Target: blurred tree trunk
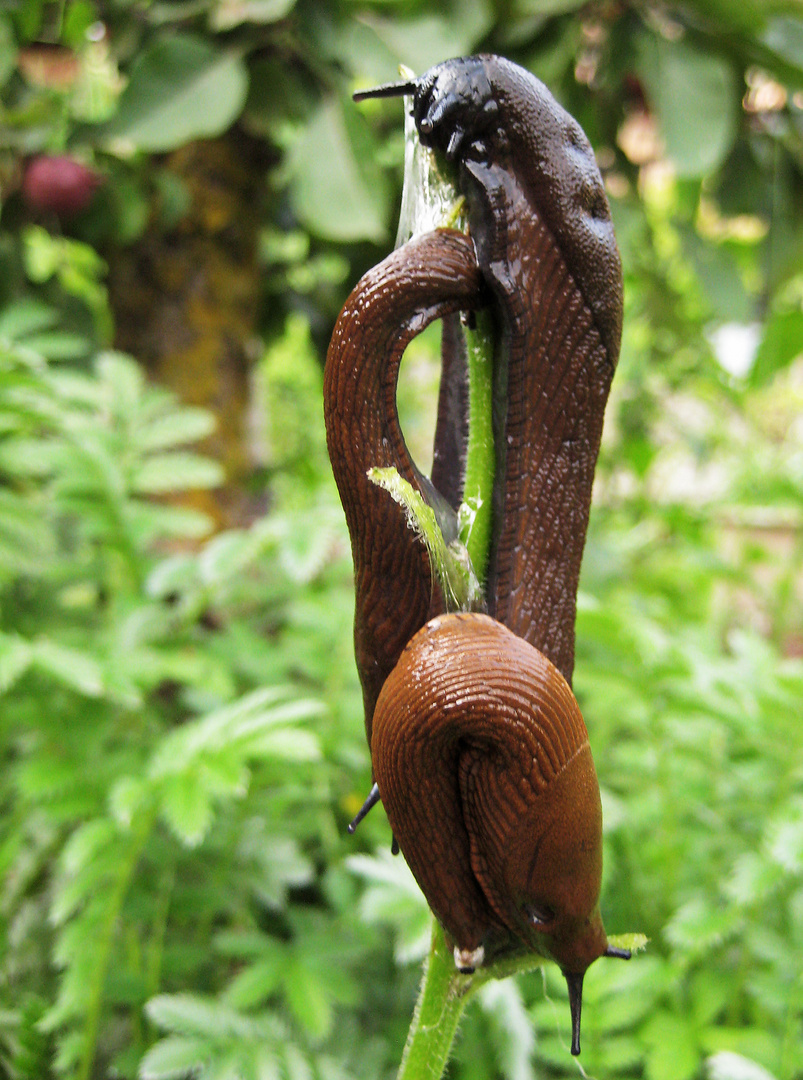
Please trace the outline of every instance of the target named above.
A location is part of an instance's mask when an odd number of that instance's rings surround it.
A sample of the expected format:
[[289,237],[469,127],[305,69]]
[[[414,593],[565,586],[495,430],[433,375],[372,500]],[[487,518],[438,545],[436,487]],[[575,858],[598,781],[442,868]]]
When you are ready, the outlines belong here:
[[265,190],[266,148],[234,130],[221,139],[193,142],[166,157],[164,169],[179,181],[189,198],[186,211],[174,227],[165,229],[156,211],[143,236],[133,245],[110,254],[110,296],[116,322],[116,345],[143,361],[151,378],[173,390],[184,403],[209,408],[217,418],[217,429],[202,448],[224,466],[227,484],[214,492],[196,492],[189,501],[210,515],[220,527],[246,523],[256,511],[246,485],[254,464],[248,435],[249,369],[258,352],[260,281],[257,247]]

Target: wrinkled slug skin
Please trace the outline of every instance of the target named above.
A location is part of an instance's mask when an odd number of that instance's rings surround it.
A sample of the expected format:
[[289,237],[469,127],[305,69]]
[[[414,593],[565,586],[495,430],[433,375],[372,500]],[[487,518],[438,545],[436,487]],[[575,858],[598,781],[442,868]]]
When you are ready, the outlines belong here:
[[[476,613],[439,616],[425,625],[407,646],[380,693],[374,716],[371,762],[395,838],[437,917],[461,950],[512,942],[556,959],[565,969],[582,971],[605,950],[606,940],[598,910],[601,875],[601,811],[599,791],[584,721],[567,682],[544,655],[490,617]],[[535,927],[531,912],[552,912],[551,924]]]
[[433,502],[432,487],[415,467],[403,439],[396,406],[396,388],[400,361],[409,341],[435,319],[478,307],[481,301],[481,281],[473,243],[459,231],[439,230],[405,244],[368,272],[351,293],[337,321],[327,355],[324,384],[324,405],[328,448],[350,535],[355,572],[355,655],[363,690],[367,736],[371,744],[371,719],[379,691],[407,642],[430,616],[443,610],[442,595],[431,575],[426,550],[407,528],[402,510],[386,493],[367,479],[369,468],[395,466],[401,475]]

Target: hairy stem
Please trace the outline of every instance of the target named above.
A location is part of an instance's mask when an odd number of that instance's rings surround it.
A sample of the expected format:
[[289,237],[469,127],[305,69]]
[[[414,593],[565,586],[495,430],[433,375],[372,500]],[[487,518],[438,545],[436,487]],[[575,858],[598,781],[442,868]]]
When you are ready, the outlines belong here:
[[440,1080],[450,1056],[451,1049],[473,977],[459,974],[455,966],[453,957],[446,945],[443,930],[434,918],[430,950],[425,963],[421,986],[398,1075],[398,1080]]

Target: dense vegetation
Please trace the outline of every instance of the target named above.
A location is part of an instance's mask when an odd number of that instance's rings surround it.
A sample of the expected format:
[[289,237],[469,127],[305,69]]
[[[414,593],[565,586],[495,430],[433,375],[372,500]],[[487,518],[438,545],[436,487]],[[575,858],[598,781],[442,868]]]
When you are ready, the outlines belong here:
[[[321,359],[332,323],[350,285],[392,245],[402,159],[400,104],[351,105],[349,91],[456,54],[493,49],[531,67],[580,120],[597,149],[613,205],[626,273],[625,341],[609,410],[581,587],[575,688],[587,720],[603,792],[606,834],[603,910],[609,932],[644,931],[651,945],[631,965],[597,964],[586,977],[582,1067],[601,1080],[801,1080],[803,1068],[803,24],[793,0],[513,0],[452,0],[434,10],[416,0],[19,0],[0,11],[0,754],[0,1076],[9,1077],[377,1078],[395,1073],[428,938],[428,913],[376,810],[352,840],[343,835],[371,777],[351,647],[351,569],[347,538],[326,458],[321,415]],[[573,1075],[562,978],[548,967],[543,975],[488,985],[467,1012],[452,1071],[462,1080]],[[423,463],[437,375],[433,337],[411,346],[401,390],[406,432]]]

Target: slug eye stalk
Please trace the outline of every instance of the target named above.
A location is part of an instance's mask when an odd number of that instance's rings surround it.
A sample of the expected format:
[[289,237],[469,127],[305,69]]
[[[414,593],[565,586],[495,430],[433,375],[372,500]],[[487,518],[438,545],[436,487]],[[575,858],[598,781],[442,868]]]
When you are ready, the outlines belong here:
[[609,945],[603,955],[607,957],[619,958],[622,959],[627,960],[631,959],[632,954],[630,949],[624,949],[615,947]]
[[571,1015],[572,1034],[571,1041],[571,1054],[577,1057],[580,1053],[580,1033],[582,1000],[583,974],[575,974],[564,972],[564,976],[566,980],[568,989]]
[[384,84],[376,87],[354,92],[352,96],[355,103],[371,99],[389,98],[410,95],[416,92],[419,84],[418,80],[409,80],[395,83]]

